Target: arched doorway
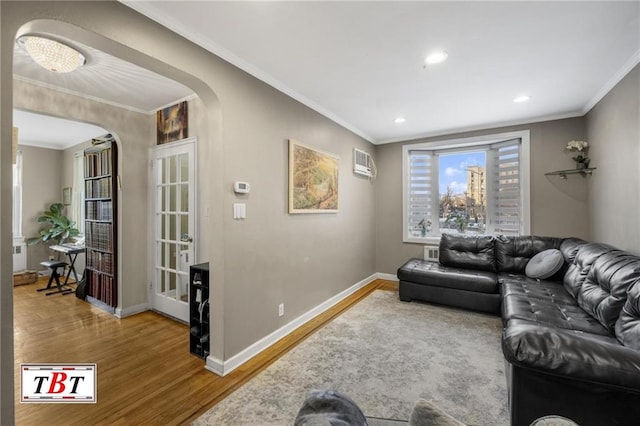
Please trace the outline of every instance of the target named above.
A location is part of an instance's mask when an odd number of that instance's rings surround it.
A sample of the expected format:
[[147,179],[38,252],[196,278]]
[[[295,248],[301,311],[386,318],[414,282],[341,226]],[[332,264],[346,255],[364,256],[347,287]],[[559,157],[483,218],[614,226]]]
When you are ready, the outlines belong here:
[[[202,118],[204,123],[202,127],[208,132],[207,142],[214,147],[203,151],[219,151],[216,145],[220,142],[218,130],[212,134],[211,129],[220,122],[218,101],[213,91],[198,79],[169,65],[98,34],[70,25],[48,20],[32,21],[20,27],[19,19],[12,28],[4,29],[3,34],[14,33],[18,35],[28,32],[43,32],[55,30],[59,35],[66,36],[87,44],[95,45],[104,50],[130,60],[134,58],[143,59],[134,61],[158,70],[172,78],[176,78],[194,86],[203,104]],[[133,223],[121,229],[123,245],[128,243],[130,251],[144,250],[146,238],[139,238],[138,228],[140,222],[144,222],[147,208],[135,208],[139,206],[146,206],[147,197],[134,192],[123,192],[122,205],[130,203],[135,207],[130,210],[134,218]],[[131,187],[140,182],[140,175],[146,175],[146,169],[140,174],[133,168],[124,170],[121,177],[122,185]],[[146,157],[147,145],[142,149],[124,149],[120,151],[120,157],[129,160]],[[113,125],[108,123],[103,126],[108,129],[113,128],[122,117],[117,115],[101,117],[116,123]],[[130,289],[124,289],[123,296],[132,300],[131,304],[136,310],[135,299],[140,293],[127,293]],[[12,374],[7,368],[8,363],[3,363],[3,388]],[[4,297],[2,303],[3,307],[2,314],[6,319],[6,312],[11,312],[11,302]],[[123,270],[135,271],[138,266],[134,260],[128,258],[129,266],[123,265]],[[133,278],[145,287],[146,281],[145,274],[138,275],[134,271],[131,276],[144,278]],[[215,346],[216,340],[220,342],[220,349],[212,352],[222,352],[222,338],[216,338],[216,333],[212,333],[212,341]],[[3,78],[3,90],[14,86],[13,82]],[[3,345],[2,349],[3,355],[10,354],[10,345]],[[85,118],[89,122],[102,123],[102,119]],[[8,117],[6,106],[2,106],[2,117]],[[3,272],[7,257],[4,249],[3,254]],[[7,400],[3,394],[3,406],[7,406]],[[17,89],[29,91],[33,88],[23,87]],[[5,330],[3,334],[3,343],[8,335]],[[41,13],[45,15],[51,11],[46,10]],[[22,16],[34,16],[27,12]],[[146,287],[142,293],[146,299]],[[214,210],[209,204],[206,209]],[[135,137],[140,134],[133,132]],[[10,324],[9,320],[3,324]],[[4,37],[3,42],[8,39]]]

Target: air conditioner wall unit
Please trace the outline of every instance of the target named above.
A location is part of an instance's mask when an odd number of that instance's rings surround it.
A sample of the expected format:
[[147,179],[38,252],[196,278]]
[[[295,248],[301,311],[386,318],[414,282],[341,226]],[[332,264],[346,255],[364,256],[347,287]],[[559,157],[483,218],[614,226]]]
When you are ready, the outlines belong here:
[[423,258],[424,260],[437,261],[439,260],[439,244],[426,244],[428,245],[424,245],[424,251]]
[[366,152],[356,148],[354,148],[353,157],[353,171],[354,173],[369,177],[373,177],[375,168],[371,155]]

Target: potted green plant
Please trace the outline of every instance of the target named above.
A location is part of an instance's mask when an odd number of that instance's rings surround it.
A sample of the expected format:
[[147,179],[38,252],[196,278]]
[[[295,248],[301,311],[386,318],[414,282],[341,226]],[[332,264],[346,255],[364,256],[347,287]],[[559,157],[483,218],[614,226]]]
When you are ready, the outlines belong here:
[[33,245],[42,242],[54,242],[57,244],[61,244],[71,237],[75,237],[79,235],[79,231],[76,226],[76,223],[70,220],[64,213],[65,206],[61,203],[54,203],[36,220],[44,225],[39,231],[39,237],[27,238],[27,245]]

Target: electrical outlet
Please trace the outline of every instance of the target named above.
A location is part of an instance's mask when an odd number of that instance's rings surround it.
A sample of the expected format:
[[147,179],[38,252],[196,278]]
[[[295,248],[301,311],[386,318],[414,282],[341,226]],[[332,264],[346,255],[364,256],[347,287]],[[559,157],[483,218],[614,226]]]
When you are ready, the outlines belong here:
[[55,260],[54,256],[49,256],[49,261],[54,261]]
[[279,316],[283,316],[284,314],[284,305],[282,302],[280,305],[279,303],[278,310],[278,314]]

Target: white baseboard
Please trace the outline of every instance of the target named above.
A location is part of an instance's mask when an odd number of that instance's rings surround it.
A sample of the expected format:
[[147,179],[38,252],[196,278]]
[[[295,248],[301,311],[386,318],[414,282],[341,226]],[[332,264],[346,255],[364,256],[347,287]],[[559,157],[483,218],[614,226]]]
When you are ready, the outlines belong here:
[[208,356],[206,360],[205,368],[221,376],[225,376],[238,367],[269,347],[289,334],[298,328],[365,286],[379,278],[379,274],[375,273],[336,295],[293,320],[279,329],[268,335],[227,360],[222,361],[212,356]]
[[230,370],[225,371],[225,363],[217,358],[210,355],[206,358],[205,369],[206,369],[218,375],[223,376],[229,373]]
[[397,275],[385,273],[377,273],[377,279],[382,279],[392,281],[399,281]]
[[88,303],[113,315],[115,314],[115,308],[110,306],[103,302],[98,299],[91,296],[87,296],[85,300]]
[[150,309],[148,303],[144,303],[121,309],[122,308],[117,308],[114,315],[118,318],[122,319],[123,318],[137,314],[146,311]]

